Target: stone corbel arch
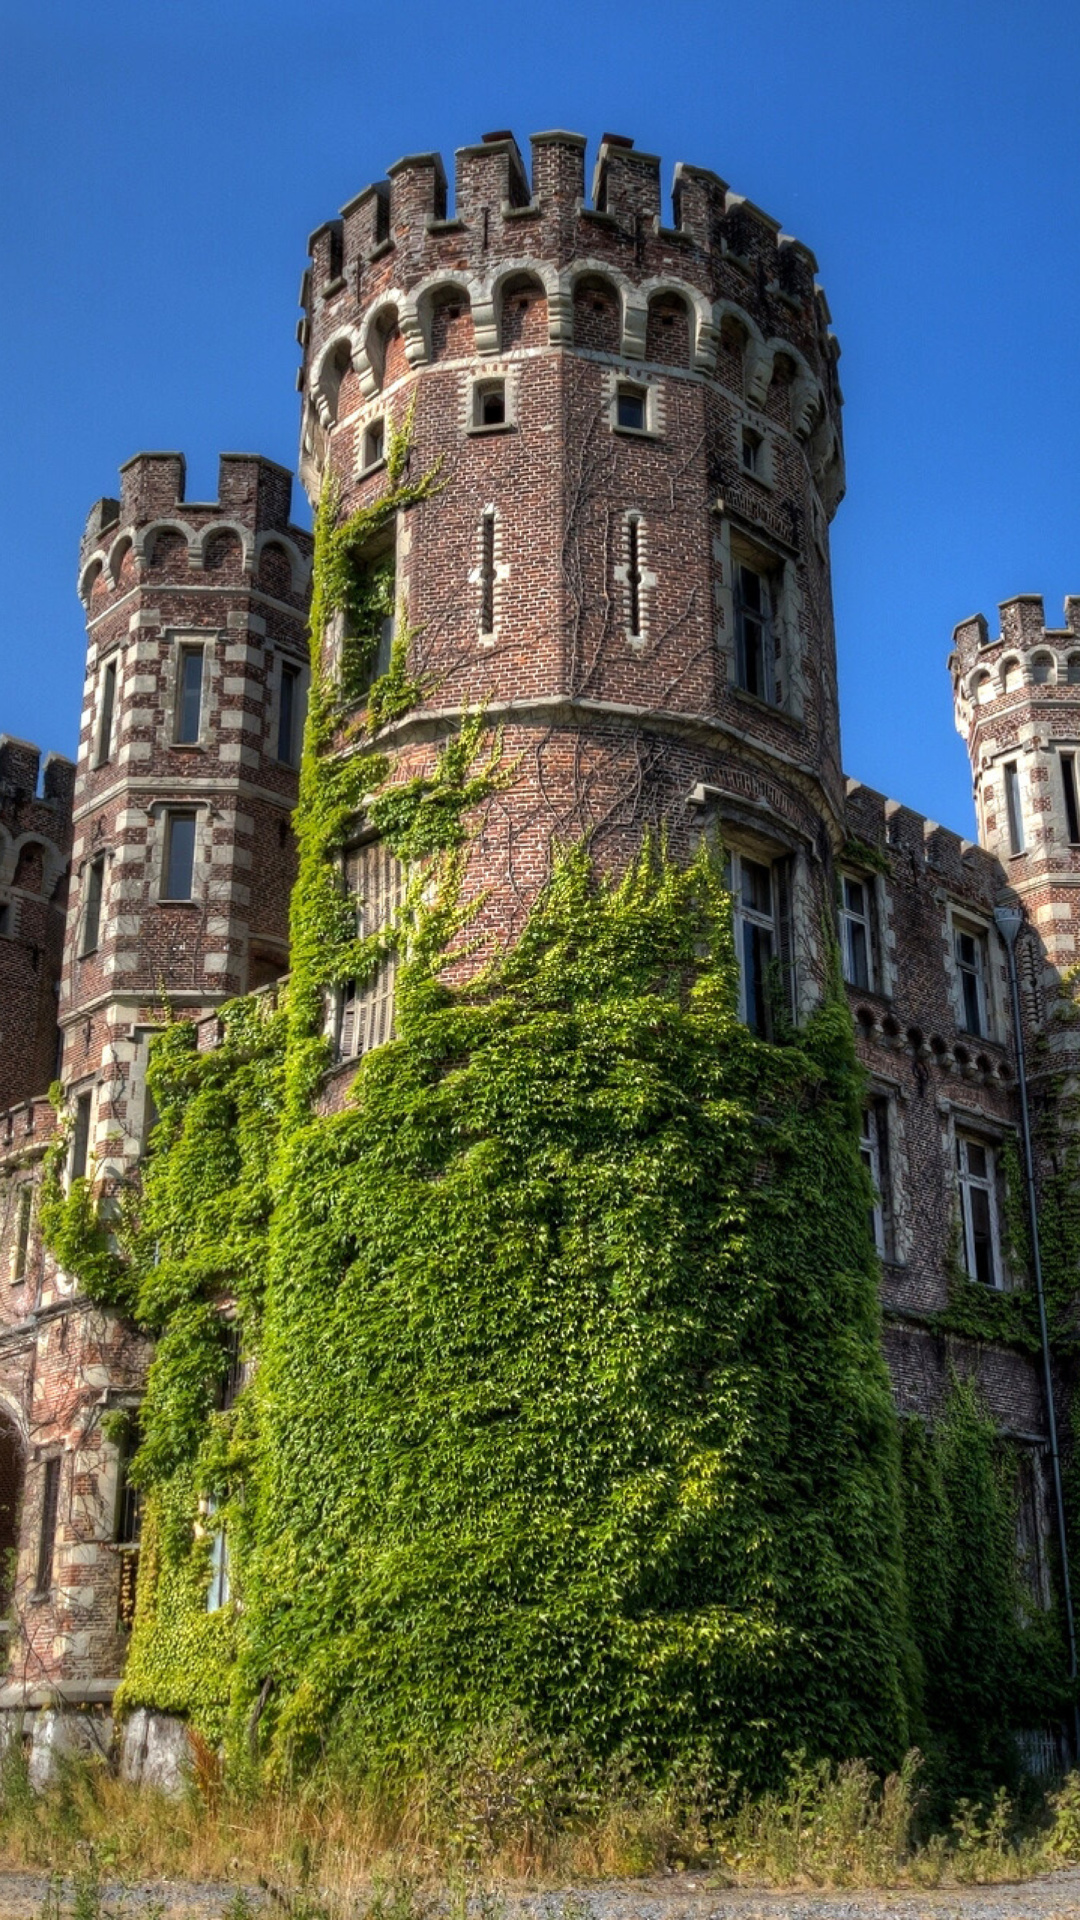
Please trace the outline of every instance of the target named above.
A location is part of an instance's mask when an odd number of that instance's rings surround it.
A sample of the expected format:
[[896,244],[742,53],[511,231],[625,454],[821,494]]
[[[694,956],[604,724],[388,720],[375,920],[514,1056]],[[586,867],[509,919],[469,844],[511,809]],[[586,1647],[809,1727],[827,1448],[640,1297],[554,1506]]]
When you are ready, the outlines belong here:
[[57,884],[65,872],[66,861],[54,844],[45,836],[37,831],[29,830],[14,840],[8,849],[0,870],[0,880],[4,884],[11,885],[17,870],[19,857],[24,847],[30,845],[41,846],[43,853],[42,892],[41,898],[47,901],[51,900]]
[[362,350],[360,337],[356,329],[348,327],[336,330],[324,346],[309,384],[311,399],[321,424],[326,431],[331,431],[336,417],[341,375],[334,365],[342,345],[347,345],[350,363],[359,373]]
[[363,322],[358,350],[354,352],[353,363],[360,381],[362,397],[365,401],[374,397],[382,388],[384,370],[372,353],[372,336],[381,321],[391,312],[402,334],[406,356],[410,366],[422,364],[426,358],[426,346],[415,300],[400,289],[391,289],[379,298],[366,315]]
[[[432,339],[431,333],[433,313],[436,296],[445,290],[460,294],[474,318],[477,302],[482,296],[481,283],[467,273],[447,269],[428,276],[415,287],[409,297],[419,325],[423,349],[422,360],[412,361],[410,356],[410,364],[426,363],[430,360]],[[408,355],[408,340],[405,348]]]
[[280,546],[289,556],[291,567],[293,591],[299,594],[306,590],[312,565],[292,540],[286,534],[267,528],[255,537],[252,561],[253,566],[256,570],[263,550],[268,544]]
[[106,573],[108,564],[106,555],[103,549],[99,549],[90,555],[80,570],[77,589],[79,598],[85,605],[89,605],[93,582],[98,573]]
[[713,303],[713,318],[718,342],[724,318],[730,315],[744,331],[747,341],[744,359],[744,385],[746,397],[757,407],[762,409],[772,376],[773,356],[757,324],[745,310],[733,301],[722,299]]
[[[560,278],[555,268],[546,262],[529,256],[501,262],[497,271],[479,291],[474,308],[474,330],[477,352],[494,355],[499,350],[502,316],[502,291],[507,281],[518,276],[527,275],[539,281],[543,286],[548,310],[548,344],[565,344],[565,329],[561,306]],[[572,335],[572,302],[568,328]]]
[[694,317],[694,335],[692,365],[696,371],[710,372],[714,369],[719,338],[718,324],[714,319],[712,304],[706,295],[687,283],[669,276],[656,276],[642,283],[637,290],[645,302],[646,316],[652,299],[664,294],[672,294],[683,300]]
[[133,543],[136,561],[141,569],[148,565],[148,556],[155,538],[161,532],[173,532],[181,534],[187,542],[189,565],[199,565],[197,558],[198,536],[190,525],[176,518],[164,518],[152,522],[136,531]]
[[588,258],[576,261],[561,278],[568,291],[570,328],[572,332],[573,289],[577,281],[590,275],[609,281],[621,297],[621,352],[623,358],[644,360],[646,348],[648,302],[642,299],[640,291],[620,269],[601,259]]
[[795,364],[796,374],[791,386],[791,406],[792,430],[798,440],[807,441],[820,423],[826,411],[825,397],[821,385],[801,352],[788,341],[775,336],[765,344],[770,360],[770,382],[775,365],[776,355],[783,354]]
[[244,569],[250,571],[254,558],[254,546],[252,532],[237,521],[224,519],[215,522],[203,530],[197,539],[197,553],[193,563],[199,568],[205,570],[205,557],[210,540],[223,533],[231,533],[239,539],[242,553],[242,562]]
[[125,528],[116,534],[110,547],[107,564],[107,571],[114,587],[119,585],[120,575],[124,560],[129,551],[134,551],[135,538],[133,529]]

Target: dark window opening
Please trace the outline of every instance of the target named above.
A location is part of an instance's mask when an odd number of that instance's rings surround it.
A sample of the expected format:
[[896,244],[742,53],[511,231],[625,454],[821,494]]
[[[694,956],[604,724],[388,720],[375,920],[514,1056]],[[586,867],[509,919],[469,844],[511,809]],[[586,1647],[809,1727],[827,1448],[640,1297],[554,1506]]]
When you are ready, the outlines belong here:
[[994,1169],[992,1152],[985,1144],[968,1136],[959,1136],[957,1140],[957,1160],[960,1188],[963,1252],[965,1269],[971,1279],[991,1288],[999,1286],[997,1263],[993,1189]]
[[96,765],[101,766],[111,761],[113,748],[113,732],[117,674],[116,661],[110,661],[105,666],[103,676]]
[[381,419],[370,424],[364,434],[362,467],[366,470],[382,462],[384,458],[385,440],[385,423]]
[[761,436],[751,430],[744,430],[742,434],[741,449],[741,463],[744,470],[749,473],[755,475],[759,474],[762,444]]
[[642,574],[640,560],[640,524],[637,516],[631,516],[627,522],[627,580],[629,604],[629,635],[638,639],[642,635],[641,601]]
[[42,1499],[34,1592],[36,1596],[42,1596],[51,1591],[58,1515],[61,1462],[60,1456],[54,1456],[43,1462]]
[[294,767],[298,758],[297,747],[300,673],[298,668],[282,663],[279,700],[277,760]]
[[1075,760],[1074,754],[1061,754],[1061,764],[1068,835],[1070,844],[1080,844],[1080,810],[1078,806]]
[[986,1037],[986,961],[983,937],[957,928],[955,936],[955,951],[960,983],[963,1030],[979,1037]]
[[506,424],[506,397],[505,382],[501,381],[485,383],[477,389],[476,400],[476,424],[483,426],[494,426]]
[[216,1402],[219,1411],[227,1411],[234,1405],[245,1380],[245,1363],[242,1356],[242,1336],[239,1320],[233,1319],[224,1323],[225,1369],[218,1383]]
[[390,669],[395,629],[396,593],[396,570],[393,552],[384,552],[361,562],[356,574],[356,584],[342,646],[341,687],[346,704],[359,703],[374,682]]
[[646,394],[642,388],[627,386],[619,386],[617,393],[616,420],[620,428],[643,432],[646,428]]
[[495,558],[495,516],[490,512],[483,515],[482,522],[482,548],[480,574],[481,600],[480,617],[480,632],[485,635],[490,635],[494,632]]
[[77,1097],[72,1138],[70,1176],[72,1180],[82,1179],[86,1176],[88,1160],[92,1104],[92,1093],[84,1092]]
[[87,873],[81,956],[86,956],[96,951],[99,943],[105,864],[105,855],[100,855],[91,862]]
[[180,648],[178,684],[177,721],[175,737],[176,744],[197,744],[200,737],[202,710],[202,690],[204,649],[200,646],[185,647]]
[[33,1205],[33,1187],[27,1182],[19,1187],[18,1192],[14,1266],[12,1277],[13,1281],[19,1281],[25,1276]]
[[142,1512],[142,1492],[133,1482],[130,1475],[131,1463],[138,1445],[137,1432],[126,1438],[120,1450],[118,1466],[116,1513],[113,1539],[118,1546],[136,1546],[141,1536]]

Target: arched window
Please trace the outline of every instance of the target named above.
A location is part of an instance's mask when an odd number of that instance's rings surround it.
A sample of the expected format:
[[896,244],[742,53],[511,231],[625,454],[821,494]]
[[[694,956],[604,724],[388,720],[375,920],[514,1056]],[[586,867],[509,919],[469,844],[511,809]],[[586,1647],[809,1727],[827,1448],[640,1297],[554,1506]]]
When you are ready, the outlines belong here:
[[1014,657],[1003,663],[1002,678],[1005,692],[1009,693],[1020,689],[1023,684],[1023,671],[1021,661]]
[[1041,685],[1051,683],[1055,677],[1055,660],[1050,652],[1042,651],[1032,655],[1031,668],[1033,684]]
[[984,671],[977,674],[972,682],[971,695],[974,704],[979,705],[988,703],[994,696],[993,682],[989,672]]
[[223,529],[212,534],[206,543],[204,550],[204,567],[206,571],[225,575],[231,579],[239,579],[243,568],[243,548],[239,537],[231,529]]

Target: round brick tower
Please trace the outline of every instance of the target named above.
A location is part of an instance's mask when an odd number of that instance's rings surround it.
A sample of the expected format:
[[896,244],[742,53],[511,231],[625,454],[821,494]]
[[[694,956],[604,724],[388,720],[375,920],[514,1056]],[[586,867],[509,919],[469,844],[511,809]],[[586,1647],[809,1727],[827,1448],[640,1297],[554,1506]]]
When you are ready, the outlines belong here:
[[248,455],[222,455],[217,502],[186,502],[181,455],[139,454],[123,468],[121,500],[100,500],[89,517],[80,555],[79,590],[87,610],[89,643],[74,809],[73,882],[60,1006],[65,1090],[75,1103],[74,1170],[117,1175],[138,1156],[146,1128],[144,1077],[148,1033],[161,1023],[164,1003],[189,1019],[277,976],[287,965],[288,898],[295,864],[290,830],[308,675],[306,629],[310,536],[289,523],[291,476],[272,462]]
[[1026,594],[1000,604],[1000,632],[993,638],[981,613],[956,626],[950,660],[957,728],[965,739],[971,761],[980,840],[998,858],[1010,888],[1018,896],[1037,935],[1043,961],[1041,979],[1028,959],[1024,973],[1028,1018],[1045,1032],[1050,1072],[1068,1071],[1080,1085],[1080,1053],[1073,1024],[1050,1019],[1063,975],[1077,964],[1076,923],[1080,884],[1080,597],[1066,598],[1064,627],[1047,629],[1042,596]]
[[[516,773],[473,850],[471,881],[487,890],[481,925],[496,938],[513,932],[559,841],[590,833],[598,859],[618,866],[653,827],[681,854],[714,816],[734,854],[733,884],[746,950],[782,958],[795,1007],[812,1005],[823,977],[822,917],[833,908],[823,873],[844,834],[827,524],[844,490],[837,353],[811,253],[709,171],[681,164],[675,170],[672,225],[662,220],[659,160],[613,134],[602,140],[587,204],[582,136],[557,131],[533,137],[531,183],[513,136],[501,132],[457,152],[454,216],[439,155],[406,156],[314,234],[304,289],[301,476],[313,501],[330,473],[345,517],[384,491],[387,432],[415,404],[410,475],[442,462],[442,490],[399,517],[393,548],[370,559],[395,575],[386,603],[407,610],[411,670],[428,690],[418,707],[380,733],[401,778],[422,770],[465,710],[484,704]],[[760,981],[744,978],[747,1017],[761,1016]]]

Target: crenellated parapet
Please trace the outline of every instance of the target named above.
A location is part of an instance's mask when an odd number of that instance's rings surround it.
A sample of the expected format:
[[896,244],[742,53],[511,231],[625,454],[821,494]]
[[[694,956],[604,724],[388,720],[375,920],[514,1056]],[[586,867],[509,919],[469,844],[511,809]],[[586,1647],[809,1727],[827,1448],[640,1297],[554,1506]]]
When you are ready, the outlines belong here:
[[104,497],[90,511],[80,546],[78,590],[91,618],[104,610],[112,595],[163,578],[173,585],[198,584],[201,576],[225,578],[258,587],[268,571],[286,602],[304,607],[309,583],[311,536],[290,521],[292,474],[260,456],[227,453],[220,456],[218,498],[211,502],[190,502],[185,497],[186,465],[183,454],[148,452],[135,455],[121,470],[121,498]]
[[[301,286],[304,411],[301,475],[312,496],[319,490],[327,439],[346,405],[368,403],[382,391],[446,354],[439,318],[449,304],[467,313],[468,353],[489,361],[523,346],[514,295],[529,285],[542,294],[544,310],[527,344],[583,350],[629,366],[671,365],[670,343],[657,337],[678,311],[684,372],[727,388],[763,410],[775,382],[785,387],[785,423],[804,450],[827,515],[844,493],[837,353],[813,253],[709,170],[678,163],[672,187],[670,225],[663,218],[659,158],[610,133],[601,142],[587,199],[584,136],[557,131],[533,135],[529,170],[511,133],[493,134],[456,152],[454,213],[448,217],[447,177],[438,153],[406,155],[310,238],[311,265]],[[597,293],[611,304],[601,326],[592,310]]]

